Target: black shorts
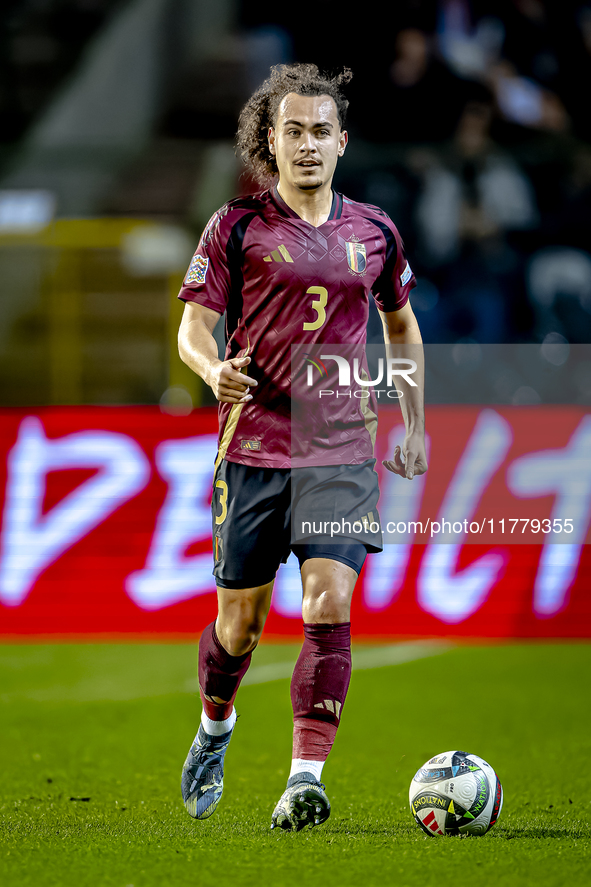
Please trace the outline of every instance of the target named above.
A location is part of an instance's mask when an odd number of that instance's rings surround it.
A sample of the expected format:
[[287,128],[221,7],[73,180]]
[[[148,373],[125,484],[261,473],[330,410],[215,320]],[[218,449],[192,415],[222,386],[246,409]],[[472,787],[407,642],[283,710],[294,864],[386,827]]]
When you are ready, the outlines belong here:
[[273,580],[280,564],[285,563],[292,549],[301,563],[310,558],[321,557],[343,562],[360,573],[368,551],[381,551],[382,537],[377,508],[379,489],[374,459],[359,465],[325,466],[307,469],[276,469],[252,467],[223,460],[218,467],[214,479],[212,511],[214,570],[217,586],[228,588],[258,587]]

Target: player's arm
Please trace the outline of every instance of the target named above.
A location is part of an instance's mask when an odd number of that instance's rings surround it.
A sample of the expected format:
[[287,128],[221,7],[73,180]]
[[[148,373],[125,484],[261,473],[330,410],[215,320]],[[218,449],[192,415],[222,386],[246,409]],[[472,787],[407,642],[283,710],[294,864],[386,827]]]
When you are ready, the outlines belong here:
[[390,312],[380,312],[384,329],[387,357],[411,359],[417,364],[417,370],[408,376],[417,384],[413,387],[404,376],[396,376],[396,386],[403,394],[400,400],[406,431],[402,452],[400,446],[395,448],[394,459],[382,462],[387,469],[409,479],[426,472],[427,468],[424,434],[425,429],[424,416],[424,361],[422,339],[417,321],[409,301],[400,309]]
[[212,388],[213,393],[218,401],[233,403],[243,403],[251,400],[250,387],[258,385],[256,381],[240,371],[250,363],[250,357],[235,358],[225,361],[219,361],[217,344],[212,333],[221,315],[215,311],[193,302],[186,302],[178,336],[179,352],[181,359]]

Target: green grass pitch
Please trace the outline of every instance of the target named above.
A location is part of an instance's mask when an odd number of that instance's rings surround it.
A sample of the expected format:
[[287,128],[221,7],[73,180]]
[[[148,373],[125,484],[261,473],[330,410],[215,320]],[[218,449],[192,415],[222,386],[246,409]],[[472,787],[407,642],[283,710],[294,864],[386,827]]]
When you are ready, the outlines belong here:
[[[591,672],[591,647],[585,644],[536,644],[450,647],[411,662],[355,671],[335,747],[323,774],[334,812],[326,825],[297,834],[269,832],[270,814],[285,785],[290,759],[291,713],[287,678],[242,686],[238,698],[239,721],[226,761],[225,794],[218,811],[208,821],[194,822],[184,811],[179,794],[180,770],[198,724],[199,706],[194,693],[195,647],[183,644],[63,645],[0,645],[0,739],[2,770],[0,798],[0,884],[4,887],[92,885],[112,887],[252,887],[319,884],[323,887],[475,885],[583,885],[591,883],[591,712],[588,683]],[[455,748],[476,752],[495,766],[505,789],[505,804],[499,823],[482,838],[427,838],[414,823],[408,808],[408,785],[417,768],[436,753]],[[264,645],[256,652],[257,677],[273,662],[281,674],[295,655],[294,646]]]

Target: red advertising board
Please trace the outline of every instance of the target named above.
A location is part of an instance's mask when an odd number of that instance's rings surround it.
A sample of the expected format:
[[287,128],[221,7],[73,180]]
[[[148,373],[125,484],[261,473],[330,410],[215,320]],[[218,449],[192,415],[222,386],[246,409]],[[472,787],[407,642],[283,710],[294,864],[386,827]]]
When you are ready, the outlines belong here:
[[[210,512],[211,483],[217,436],[217,411],[205,408],[183,418],[163,414],[155,407],[98,408],[93,407],[0,410],[0,489],[2,516],[0,543],[0,637],[9,638],[195,637],[216,614],[212,566]],[[591,415],[580,407],[428,407],[429,473],[410,482],[387,473],[380,465],[403,435],[399,409],[381,408],[376,453],[381,485],[380,512],[386,543],[384,553],[368,557],[355,593],[352,620],[356,636],[396,637],[409,636],[585,638],[591,636],[591,545]],[[299,574],[294,556],[279,572],[266,631],[271,636],[301,635]]]

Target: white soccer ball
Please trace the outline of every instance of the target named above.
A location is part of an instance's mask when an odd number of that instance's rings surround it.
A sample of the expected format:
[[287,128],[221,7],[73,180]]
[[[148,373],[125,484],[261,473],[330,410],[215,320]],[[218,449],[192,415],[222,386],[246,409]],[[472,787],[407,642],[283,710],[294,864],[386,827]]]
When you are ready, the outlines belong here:
[[496,823],[501,811],[503,800],[503,790],[499,779],[492,767],[485,761],[476,755],[460,751],[449,751],[431,758],[415,775],[410,785],[409,802],[414,818],[423,831],[429,835],[483,835]]

